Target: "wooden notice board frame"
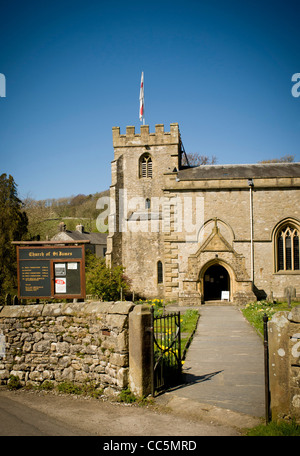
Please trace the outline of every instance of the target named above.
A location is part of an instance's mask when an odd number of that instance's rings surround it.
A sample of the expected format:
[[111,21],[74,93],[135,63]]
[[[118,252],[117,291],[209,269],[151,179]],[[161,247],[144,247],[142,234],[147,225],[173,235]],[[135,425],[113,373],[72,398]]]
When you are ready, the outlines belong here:
[[72,241],[63,243],[60,241],[41,241],[37,242],[13,242],[17,247],[18,299],[44,299],[48,298],[53,299],[80,299],[85,298],[86,294],[85,283],[85,246],[89,241],[84,242]]

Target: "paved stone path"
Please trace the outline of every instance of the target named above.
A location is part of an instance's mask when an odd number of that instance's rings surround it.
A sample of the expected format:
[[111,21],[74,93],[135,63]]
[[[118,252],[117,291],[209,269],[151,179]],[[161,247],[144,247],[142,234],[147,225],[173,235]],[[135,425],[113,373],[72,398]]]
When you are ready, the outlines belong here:
[[197,408],[197,403],[216,407],[257,417],[263,417],[265,412],[264,395],[264,353],[263,342],[248,322],[244,318],[240,310],[233,306],[211,306],[203,305],[199,309],[201,315],[193,341],[188,351],[184,369],[186,384],[167,394],[169,400],[173,397],[185,399],[182,404],[194,402],[194,408]]

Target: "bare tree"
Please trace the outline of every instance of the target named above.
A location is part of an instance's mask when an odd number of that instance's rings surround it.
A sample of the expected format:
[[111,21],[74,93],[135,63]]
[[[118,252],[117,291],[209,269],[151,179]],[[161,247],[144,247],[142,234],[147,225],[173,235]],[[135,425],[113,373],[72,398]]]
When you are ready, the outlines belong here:
[[[205,155],[201,155],[198,153],[189,153],[191,154],[187,154],[188,162],[189,165],[195,167],[203,165],[212,165],[217,163],[217,159],[214,155],[210,157]],[[183,163],[181,164],[185,165],[187,164],[184,156]]]
[[264,164],[267,163],[290,163],[294,162],[295,158],[295,156],[293,155],[286,155],[279,158],[264,160],[257,162],[260,163]]

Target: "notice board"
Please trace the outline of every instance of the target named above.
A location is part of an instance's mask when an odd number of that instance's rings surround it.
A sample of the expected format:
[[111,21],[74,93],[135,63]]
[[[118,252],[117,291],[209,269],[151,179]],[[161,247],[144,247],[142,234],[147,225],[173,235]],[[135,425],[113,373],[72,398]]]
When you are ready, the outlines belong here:
[[85,298],[85,257],[84,245],[77,246],[17,246],[18,276],[18,293],[20,299],[33,298]]

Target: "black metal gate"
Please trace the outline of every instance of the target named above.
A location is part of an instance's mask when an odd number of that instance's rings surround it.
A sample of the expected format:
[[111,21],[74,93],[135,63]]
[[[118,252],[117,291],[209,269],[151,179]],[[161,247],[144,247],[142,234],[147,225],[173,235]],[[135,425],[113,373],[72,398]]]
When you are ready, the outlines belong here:
[[181,343],[180,320],[180,312],[157,316],[154,316],[154,310],[152,307],[152,331],[153,337],[152,350],[153,372],[152,395],[162,391],[181,382],[182,365],[181,358]]

